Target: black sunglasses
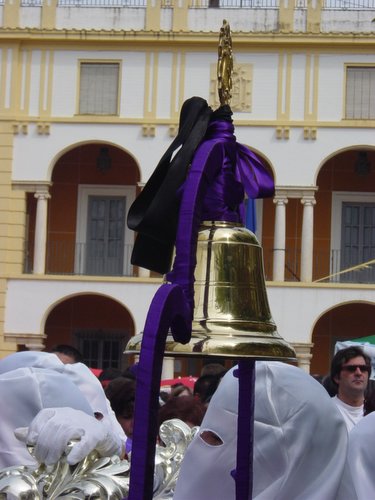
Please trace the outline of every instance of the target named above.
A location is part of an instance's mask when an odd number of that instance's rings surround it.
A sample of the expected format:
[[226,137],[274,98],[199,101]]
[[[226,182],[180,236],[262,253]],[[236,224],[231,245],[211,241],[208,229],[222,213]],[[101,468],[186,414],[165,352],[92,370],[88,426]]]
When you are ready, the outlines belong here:
[[342,366],[341,369],[350,373],[354,373],[358,367],[362,373],[368,372],[366,373],[370,374],[371,372],[371,367],[368,365],[345,365],[347,366]]

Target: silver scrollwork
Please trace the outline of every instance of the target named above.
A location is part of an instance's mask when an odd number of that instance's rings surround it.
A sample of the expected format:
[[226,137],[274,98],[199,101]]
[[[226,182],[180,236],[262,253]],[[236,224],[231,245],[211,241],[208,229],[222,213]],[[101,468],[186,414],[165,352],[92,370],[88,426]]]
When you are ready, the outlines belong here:
[[[59,499],[82,500],[95,499],[120,500],[128,495],[129,489],[130,463],[126,460],[121,460],[117,457],[100,457],[96,451],[91,452],[77,465],[71,466],[67,463],[66,458],[74,442],[70,442],[67,451],[56,464],[49,466],[41,464],[36,468],[22,465],[10,467],[0,470],[0,500],[55,500]],[[162,443],[156,447],[155,463],[154,500],[167,500],[172,499],[175,485],[177,480],[181,462],[188,446],[198,429],[197,427],[192,429],[185,423],[177,419],[173,419],[163,423],[160,429],[160,436]],[[28,447],[29,451],[33,456],[33,447]]]

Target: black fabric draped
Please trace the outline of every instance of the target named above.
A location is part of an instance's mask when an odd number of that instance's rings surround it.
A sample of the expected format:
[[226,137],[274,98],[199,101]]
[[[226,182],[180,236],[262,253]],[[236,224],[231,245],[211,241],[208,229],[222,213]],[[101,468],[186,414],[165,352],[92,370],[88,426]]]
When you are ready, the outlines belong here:
[[128,227],[138,233],[136,239],[131,260],[132,264],[164,274],[170,270],[177,228],[182,187],[187,175],[189,166],[195,151],[205,134],[213,112],[205,100],[199,97],[193,97],[185,101],[181,109],[178,134],[159,162],[153,173],[141,192],[130,208],[127,221]]

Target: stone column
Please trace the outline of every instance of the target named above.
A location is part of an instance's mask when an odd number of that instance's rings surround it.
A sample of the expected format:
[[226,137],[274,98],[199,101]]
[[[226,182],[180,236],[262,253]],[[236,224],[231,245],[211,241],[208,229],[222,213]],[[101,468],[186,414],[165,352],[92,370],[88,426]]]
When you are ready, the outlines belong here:
[[150,277],[150,271],[147,269],[140,267],[138,267],[138,277],[146,277],[146,278]]
[[276,205],[275,214],[275,218],[273,258],[273,281],[284,281],[285,277],[285,263],[286,217],[286,205],[288,201],[287,197],[284,195],[276,194],[273,201]]
[[37,191],[34,196],[37,200],[35,232],[34,250],[33,273],[36,274],[45,274],[45,268],[46,247],[47,237],[47,225],[48,203],[50,196],[47,190]]
[[174,377],[174,358],[169,357],[165,357],[163,361],[162,373],[161,378],[163,380],[173,379]]
[[[138,274],[137,272],[138,277],[149,278],[150,276],[150,270],[146,269],[147,268],[138,267]],[[137,187],[142,191],[145,185],[145,183],[140,181],[140,182],[137,183]]]
[[32,351],[41,351],[45,349],[45,345],[43,343],[43,339],[41,339],[39,343],[37,340],[34,340],[26,343],[25,345],[27,348],[28,349]]
[[304,196],[301,200],[303,207],[302,235],[301,238],[301,282],[312,282],[313,260],[313,208],[316,203],[314,195]]
[[310,343],[292,343],[292,345],[296,352],[298,367],[305,371],[306,373],[310,373],[310,364],[312,356],[311,350],[312,350],[314,344]]

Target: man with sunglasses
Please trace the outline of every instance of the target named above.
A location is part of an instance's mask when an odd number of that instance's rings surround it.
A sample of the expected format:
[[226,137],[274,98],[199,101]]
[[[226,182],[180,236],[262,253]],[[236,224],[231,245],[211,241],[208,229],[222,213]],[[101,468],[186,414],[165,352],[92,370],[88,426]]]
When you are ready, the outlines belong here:
[[360,347],[352,346],[345,349],[339,350],[335,355],[331,364],[331,371],[330,376],[337,389],[337,395],[333,399],[341,413],[347,426],[348,432],[363,418],[365,393],[371,371],[371,360]]

